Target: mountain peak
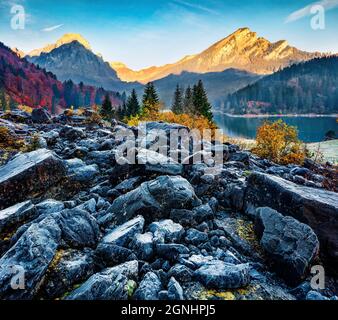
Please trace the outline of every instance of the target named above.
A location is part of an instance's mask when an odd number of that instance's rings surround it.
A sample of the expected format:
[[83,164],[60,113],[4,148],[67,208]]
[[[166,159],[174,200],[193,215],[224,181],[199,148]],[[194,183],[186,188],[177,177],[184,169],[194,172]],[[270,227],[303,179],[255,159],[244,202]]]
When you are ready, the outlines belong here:
[[70,43],[76,41],[83,45],[83,46],[89,50],[91,50],[91,48],[90,44],[82,35],[73,33],[67,33],[69,34],[64,34],[61,38],[57,40],[56,45],[58,47],[62,46],[62,45]]
[[71,43],[75,41],[76,41],[83,45],[86,49],[91,50],[91,47],[89,43],[82,35],[73,33],[67,33],[69,34],[65,34],[53,44],[49,44],[46,46],[42,48],[31,51],[31,52],[27,55],[32,57],[41,55],[41,53],[48,53],[52,51],[57,48],[61,47],[63,45]]

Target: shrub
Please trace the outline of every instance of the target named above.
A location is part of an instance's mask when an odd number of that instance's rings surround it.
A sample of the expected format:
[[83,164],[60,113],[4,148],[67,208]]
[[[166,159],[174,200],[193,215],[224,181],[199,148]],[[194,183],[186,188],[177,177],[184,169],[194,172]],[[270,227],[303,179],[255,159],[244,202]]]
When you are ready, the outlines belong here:
[[89,116],[91,117],[87,117],[87,120],[86,118],[85,123],[90,124],[94,124],[101,125],[103,124],[103,120],[100,114],[96,112],[94,112]]
[[6,127],[0,127],[0,149],[8,151],[20,151],[25,145],[24,141],[22,139],[18,139],[18,137],[14,134]]
[[256,140],[257,144],[251,151],[260,157],[268,159],[279,164],[288,164],[292,163],[297,164],[301,164],[304,162],[305,152],[299,139],[297,130],[294,126],[289,126],[281,120],[274,122],[264,122],[262,126],[258,128]]

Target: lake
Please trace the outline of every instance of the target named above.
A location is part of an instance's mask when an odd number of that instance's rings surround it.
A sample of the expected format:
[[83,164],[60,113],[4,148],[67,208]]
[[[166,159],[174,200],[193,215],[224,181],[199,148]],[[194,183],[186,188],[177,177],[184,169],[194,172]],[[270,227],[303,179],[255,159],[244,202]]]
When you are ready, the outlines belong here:
[[255,139],[257,129],[265,120],[276,121],[281,119],[290,125],[298,127],[299,137],[303,142],[319,142],[324,140],[325,133],[331,130],[335,131],[338,135],[338,125],[335,117],[310,117],[298,116],[282,117],[284,116],[276,117],[232,117],[219,113],[215,113],[214,116],[215,121],[219,127],[223,130],[225,134],[231,137],[238,137],[250,139]]

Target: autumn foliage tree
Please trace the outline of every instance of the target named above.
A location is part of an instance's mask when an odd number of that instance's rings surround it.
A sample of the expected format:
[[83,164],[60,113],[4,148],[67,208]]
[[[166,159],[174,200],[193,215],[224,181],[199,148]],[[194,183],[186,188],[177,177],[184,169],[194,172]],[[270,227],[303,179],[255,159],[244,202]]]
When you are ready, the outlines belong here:
[[284,164],[284,165],[292,163],[297,164],[302,164],[305,157],[305,152],[299,139],[298,138],[298,133],[296,128],[288,125],[280,119],[279,121],[273,122],[266,121],[258,128],[256,140],[257,146],[251,151],[260,157],[268,159],[279,164]]

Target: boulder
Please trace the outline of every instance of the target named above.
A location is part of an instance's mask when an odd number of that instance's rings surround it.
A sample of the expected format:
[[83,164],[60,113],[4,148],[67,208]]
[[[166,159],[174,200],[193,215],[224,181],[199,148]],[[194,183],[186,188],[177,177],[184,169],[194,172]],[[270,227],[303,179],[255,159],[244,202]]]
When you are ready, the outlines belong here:
[[37,212],[38,210],[39,215],[46,215],[59,212],[63,210],[65,207],[63,202],[54,200],[55,199],[48,199],[41,202],[36,205]]
[[145,220],[142,216],[139,216],[115,228],[111,231],[106,234],[102,240],[103,243],[116,244],[114,245],[123,246],[127,246],[136,234],[144,232],[143,231],[144,224]]
[[44,283],[40,293],[44,298],[49,300],[59,298],[66,292],[72,289],[77,284],[82,282],[90,277],[95,271],[95,265],[92,252],[91,250],[80,251],[71,249],[66,251],[60,251],[58,263],[49,270],[47,281]]
[[65,167],[63,161],[57,157],[54,153],[46,149],[40,149],[24,154],[19,154],[2,167],[0,167],[0,210],[31,197],[44,193],[53,186],[60,182],[66,173]]
[[123,263],[127,261],[130,261],[137,260],[137,256],[130,250],[126,248],[118,246],[114,244],[106,243],[100,243],[97,248],[95,252],[96,256],[98,259],[100,264],[106,267],[112,266]]
[[99,229],[98,225],[96,221],[87,211],[81,210],[75,208],[73,209],[67,209],[63,211],[59,214],[60,219],[59,222],[62,232],[62,238],[72,247],[78,248],[87,247],[92,247],[96,246],[98,240],[99,234]]
[[190,208],[200,203],[200,201],[196,196],[193,188],[187,180],[179,176],[160,176],[157,179],[143,183],[136,189],[128,193],[117,198],[113,203],[106,214],[100,218],[100,222],[105,225],[111,223],[121,224],[138,215],[143,215],[147,221],[154,221],[154,219],[161,219],[168,217],[171,209]]
[[202,243],[204,243],[208,241],[208,236],[206,233],[199,231],[195,229],[189,229],[188,231],[187,229],[185,240],[186,242],[194,245],[198,245]]
[[158,173],[162,175],[166,174],[169,175],[182,175],[183,171],[183,165],[166,156],[165,156],[160,153],[151,150],[143,149],[138,150],[137,158],[138,164],[144,164],[146,172],[154,173]]
[[169,278],[170,277],[173,277],[179,281],[182,282],[188,282],[192,280],[193,274],[192,270],[186,266],[181,264],[177,264],[171,268],[168,273]]
[[152,223],[149,227],[149,229],[154,235],[154,241],[162,243],[167,242],[171,243],[179,241],[182,237],[184,233],[184,231],[183,227],[179,224],[175,223],[171,220],[167,219],[169,220],[160,220],[162,221]]
[[291,217],[285,217],[273,209],[267,208],[259,208],[257,211],[255,227],[257,233],[260,239],[260,243],[272,261],[277,273],[283,277],[285,281],[292,285],[298,284],[306,276],[312,262],[318,253],[319,249],[319,243],[317,237],[311,228],[307,225],[303,224]]
[[150,232],[143,234],[136,234],[130,246],[136,254],[139,259],[144,260],[150,260],[153,256],[153,234]]
[[[0,260],[0,299],[32,299],[35,295],[43,278],[45,275],[49,265],[53,259],[61,239],[61,231],[55,220],[51,217],[47,217],[39,223],[33,224],[28,229],[20,238],[17,242]],[[21,274],[23,278],[24,289],[19,289],[13,290],[11,283],[15,275],[19,276]],[[14,284],[20,284],[20,279],[16,279],[19,280]]]
[[78,288],[71,292],[65,299],[68,300],[127,300],[129,295],[128,288],[129,288],[128,284],[129,280],[137,281],[138,272],[138,261],[130,261],[123,264],[110,268],[106,269],[99,273],[93,275],[84,283]]
[[0,211],[0,234],[6,231],[10,228],[16,225],[21,224],[35,218],[36,217],[38,213],[35,206],[33,205],[31,201],[27,201],[15,205],[6,209]]
[[73,158],[75,159],[66,160],[65,162],[67,166],[67,172],[69,179],[75,182],[81,183],[84,184],[88,184],[92,183],[94,178],[99,174],[99,170],[97,165],[96,164],[90,165],[86,165],[81,159]]
[[86,138],[86,135],[84,131],[80,128],[68,126],[63,126],[59,133],[59,136],[68,140],[73,141],[78,140],[76,139]]
[[42,108],[35,108],[37,109],[33,109],[31,116],[33,123],[50,123],[51,121],[51,117],[47,110]]
[[182,287],[181,286],[177,280],[173,277],[172,276],[168,284],[168,300],[173,300],[175,301],[184,300],[184,296]]
[[156,247],[156,254],[161,257],[168,260],[173,261],[177,260],[180,254],[187,254],[189,253],[189,249],[185,246],[181,244],[157,244]]
[[138,300],[158,300],[158,295],[161,290],[162,286],[161,282],[157,275],[153,272],[148,272],[144,277],[141,282],[139,286],[135,292],[133,296],[133,299]]
[[196,270],[194,274],[195,278],[208,288],[213,289],[232,289],[241,288],[247,286],[250,282],[250,269],[249,264],[232,265],[219,260],[215,260],[206,263],[197,270]]
[[338,267],[338,194],[333,192],[301,186],[297,185],[282,178],[260,173],[253,173],[249,178],[245,198],[245,202],[247,210],[260,207],[269,207],[276,210],[284,215],[291,216],[301,222],[310,226],[316,234],[320,242],[321,252],[322,257],[327,267],[331,267],[333,273],[337,273]]

